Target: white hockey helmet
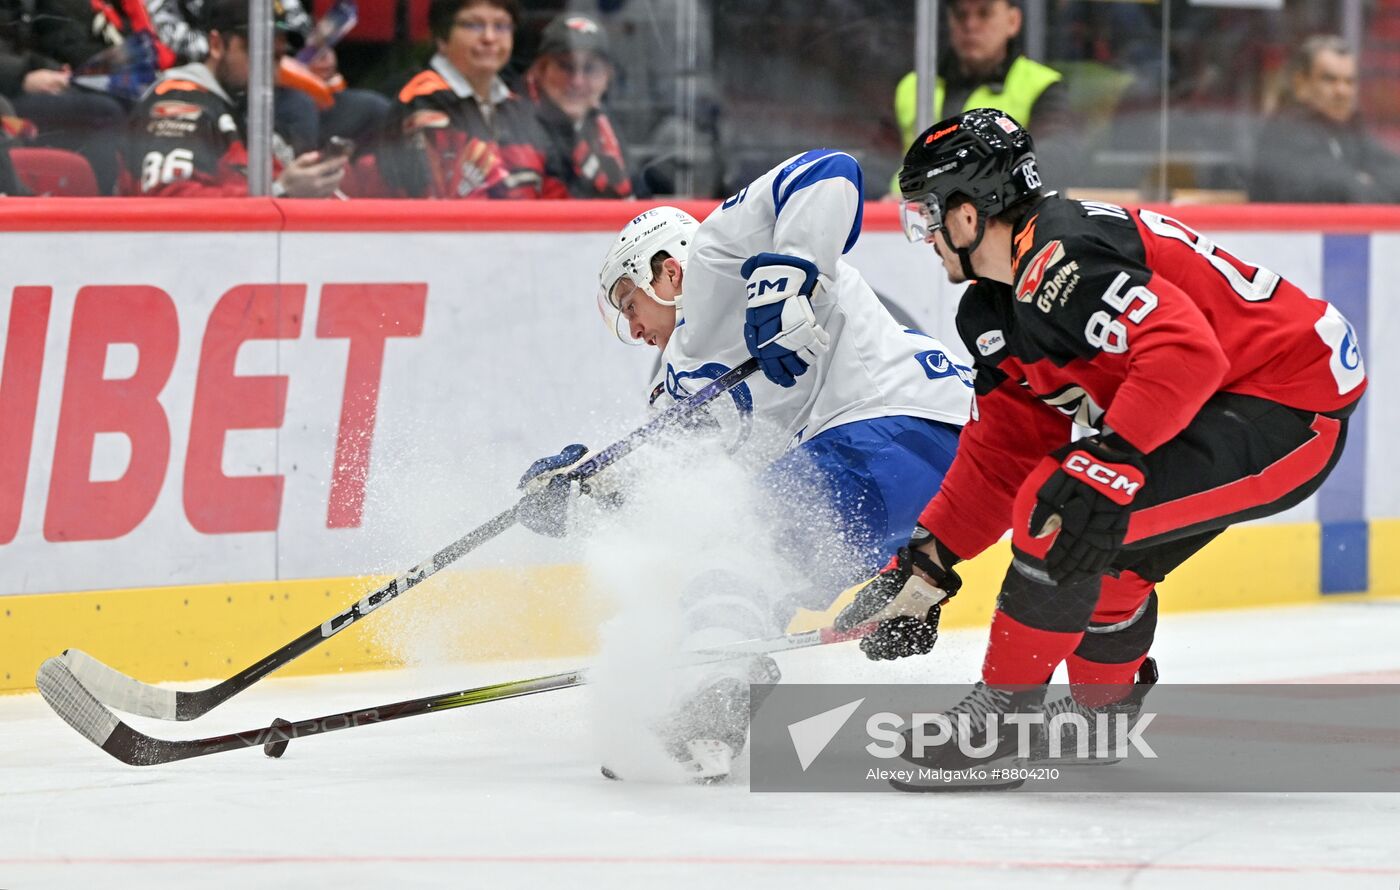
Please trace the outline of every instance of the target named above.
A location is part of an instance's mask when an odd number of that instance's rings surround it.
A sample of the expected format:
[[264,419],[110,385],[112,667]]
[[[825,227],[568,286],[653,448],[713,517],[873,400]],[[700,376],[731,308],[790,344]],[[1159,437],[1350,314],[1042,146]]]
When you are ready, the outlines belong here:
[[623,342],[638,343],[631,336],[630,327],[622,311],[625,297],[639,289],[662,306],[675,306],[677,301],[661,299],[652,288],[651,259],[663,250],[685,267],[699,222],[683,210],[667,205],[644,211],[625,226],[607,255],[599,275],[598,307],[606,323]]

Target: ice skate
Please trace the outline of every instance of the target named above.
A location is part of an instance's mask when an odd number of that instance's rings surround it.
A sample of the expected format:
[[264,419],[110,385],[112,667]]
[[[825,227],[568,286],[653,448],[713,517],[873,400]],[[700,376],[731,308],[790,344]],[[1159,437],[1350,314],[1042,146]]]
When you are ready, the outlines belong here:
[[[747,740],[750,716],[750,683],[775,683],[782,676],[776,663],[768,655],[751,659],[743,676],[728,675],[714,678],[685,700],[656,731],[669,757],[679,764],[685,776],[699,784],[713,784],[727,781],[734,761],[742,752]],[[609,779],[620,780],[625,777],[604,763],[601,773]]]
[[[1042,709],[1044,687],[997,688],[979,681],[966,697],[943,714],[953,734],[951,739],[938,745],[924,743],[922,755],[915,746],[917,736],[913,729],[905,731],[903,759],[919,768],[911,782],[891,780],[891,785],[898,790],[915,792],[957,790],[1010,790],[1024,783],[1023,771],[1028,760],[1017,748],[1023,730],[1017,725],[1006,721],[1006,715],[1014,713],[1034,713]],[[938,727],[932,722],[927,724],[923,735],[932,738],[938,736]]]
[[[1109,765],[1121,761],[1120,739],[1135,722],[1142,710],[1144,700],[1158,679],[1155,660],[1150,657],[1144,660],[1131,693],[1120,701],[1097,707],[1085,706],[1069,695],[1046,704],[1044,729],[1037,734],[1031,757],[1033,765]],[[1055,719],[1066,714],[1083,718],[1082,727],[1087,727],[1086,737],[1081,744],[1079,719]],[[1053,736],[1058,736],[1058,744],[1051,746]]]

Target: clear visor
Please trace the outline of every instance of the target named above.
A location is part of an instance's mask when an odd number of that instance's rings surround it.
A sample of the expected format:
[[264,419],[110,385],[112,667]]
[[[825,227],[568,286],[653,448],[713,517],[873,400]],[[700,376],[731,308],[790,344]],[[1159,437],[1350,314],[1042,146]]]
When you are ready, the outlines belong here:
[[608,285],[600,286],[597,297],[598,306],[605,322],[612,330],[619,340],[630,345],[642,345],[643,341],[632,336],[631,331],[631,317],[635,310],[633,308],[638,299],[649,299],[647,293],[628,276],[624,274]]
[[929,194],[916,199],[901,201],[900,207],[901,227],[910,242],[921,243],[942,227],[943,214],[940,200],[936,194]]

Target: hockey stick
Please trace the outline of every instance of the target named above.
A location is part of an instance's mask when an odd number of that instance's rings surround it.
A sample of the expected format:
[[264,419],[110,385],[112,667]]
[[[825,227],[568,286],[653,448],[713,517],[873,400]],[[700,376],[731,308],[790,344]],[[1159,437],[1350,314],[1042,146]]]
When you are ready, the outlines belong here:
[[[44,699],[65,722],[116,759],[134,766],[153,765],[262,745],[267,755],[279,758],[292,739],[555,690],[584,685],[589,682],[585,669],[490,685],[367,708],[356,709],[296,722],[277,719],[270,726],[195,740],[165,740],[146,735],[125,724],[88,691],[61,658],[50,658],[41,665],[35,680]],[[872,621],[844,633],[828,628],[764,639],[755,639],[688,653],[681,666],[716,662],[744,655],[768,654],[858,639],[870,633],[878,623]]]
[[[199,717],[356,622],[514,525],[518,511],[536,495],[527,495],[511,507],[354,604],[255,663],[211,687],[193,691],[163,689],[137,680],[76,649],[66,649],[60,657],[93,697],[107,706],[134,714],[167,720],[186,721]],[[589,478],[627,454],[646,441],[732,389],[758,369],[757,359],[750,358],[571,470],[566,476],[571,482]]]

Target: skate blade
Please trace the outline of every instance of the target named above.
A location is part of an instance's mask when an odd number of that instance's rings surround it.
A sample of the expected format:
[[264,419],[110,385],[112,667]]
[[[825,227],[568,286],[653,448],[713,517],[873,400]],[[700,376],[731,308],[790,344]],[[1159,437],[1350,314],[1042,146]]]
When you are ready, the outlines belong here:
[[[994,791],[1012,790],[1020,787],[1025,783],[1024,773],[1027,760],[1019,758],[999,758],[989,762],[961,767],[955,770],[944,769],[940,772],[952,773],[957,777],[948,779],[933,776],[908,782],[897,779],[888,780],[891,787],[903,792],[920,793]],[[928,763],[909,760],[921,769],[934,770]]]
[[[713,785],[727,782],[730,777],[728,773],[723,775],[699,776],[691,778],[691,783],[699,785]],[[607,779],[620,782],[625,780],[621,776],[606,766],[600,766],[600,774]]]
[[1122,762],[1122,758],[1100,758],[1082,758],[1046,758],[1042,759],[1038,758],[1032,759],[1030,763],[1032,767],[1046,766],[1063,767],[1098,767],[1112,765]]
[[995,784],[990,781],[972,782],[967,783],[932,781],[926,784],[916,783],[908,783],[895,779],[890,779],[889,783],[895,790],[910,793],[990,792],[1013,790],[1023,786],[1025,779],[1017,779]]

